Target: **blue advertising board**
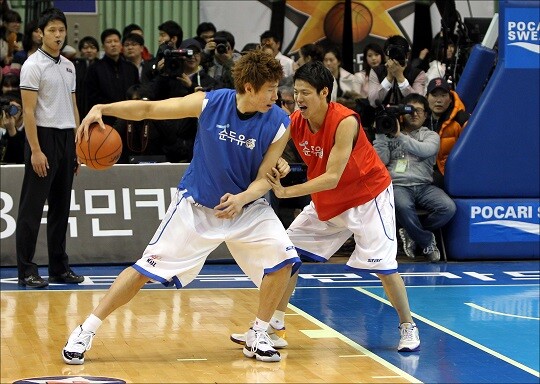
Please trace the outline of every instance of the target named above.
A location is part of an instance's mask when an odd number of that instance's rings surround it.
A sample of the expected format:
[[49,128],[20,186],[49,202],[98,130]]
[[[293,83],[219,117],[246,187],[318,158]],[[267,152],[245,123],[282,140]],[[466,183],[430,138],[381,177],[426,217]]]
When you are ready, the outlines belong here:
[[89,13],[93,14],[97,13],[97,0],[54,0],[54,6],[66,13]]

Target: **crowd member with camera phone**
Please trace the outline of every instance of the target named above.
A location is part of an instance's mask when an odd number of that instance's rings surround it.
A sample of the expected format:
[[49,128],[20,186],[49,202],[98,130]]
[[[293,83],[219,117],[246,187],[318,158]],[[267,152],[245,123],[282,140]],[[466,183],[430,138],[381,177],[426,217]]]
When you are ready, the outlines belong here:
[[424,71],[410,65],[409,61],[410,57],[410,45],[403,36],[395,35],[388,38],[383,47],[386,58],[386,62],[374,68],[369,75],[369,91],[368,98],[372,107],[377,107],[376,100],[380,101],[383,105],[392,104],[399,104],[404,97],[411,93],[425,94],[426,75]]
[[[440,142],[439,135],[424,126],[429,109],[428,101],[424,96],[413,93],[406,96],[403,100],[404,106],[386,108],[378,114],[375,121],[376,131],[373,146],[390,173],[394,187],[395,208],[397,220],[400,225],[399,234],[403,241],[403,248],[406,255],[410,258],[415,258],[417,247],[421,250],[423,255],[433,262],[439,261],[440,255],[433,232],[448,223],[455,213],[456,207],[451,198],[442,190],[432,184],[433,178],[433,168],[438,151]],[[416,209],[420,208],[428,212],[427,217],[421,222]]]
[[7,94],[0,96],[0,162],[3,164],[24,164],[24,149],[25,135],[22,110],[22,101],[18,92],[10,92]]

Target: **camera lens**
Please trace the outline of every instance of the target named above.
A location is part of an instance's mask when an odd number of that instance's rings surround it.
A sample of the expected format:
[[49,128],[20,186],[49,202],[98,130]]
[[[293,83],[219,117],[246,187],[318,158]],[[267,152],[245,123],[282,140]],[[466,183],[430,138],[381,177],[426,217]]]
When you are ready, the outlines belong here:
[[225,54],[227,51],[227,47],[226,45],[221,43],[216,46],[216,52],[219,54]]

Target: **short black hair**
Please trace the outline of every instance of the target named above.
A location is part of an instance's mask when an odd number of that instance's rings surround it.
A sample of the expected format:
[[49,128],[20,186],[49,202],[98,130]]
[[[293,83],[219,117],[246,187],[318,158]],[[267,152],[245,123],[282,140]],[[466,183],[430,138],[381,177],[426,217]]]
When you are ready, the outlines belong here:
[[64,14],[60,9],[56,8],[46,8],[41,14],[38,22],[38,26],[43,33],[45,28],[49,22],[57,20],[62,22],[67,29],[67,22],[66,18]]
[[123,37],[128,35],[132,33],[134,30],[138,30],[143,31],[142,27],[140,25],[132,23],[124,27],[122,34]]
[[10,9],[8,9],[3,16],[2,19],[4,23],[15,22],[22,23],[22,20],[20,15],[17,11]]
[[277,33],[270,30],[266,30],[268,31],[263,32],[260,37],[260,41],[263,41],[261,40],[271,38],[275,41],[281,43],[282,41],[282,37],[278,34]]
[[430,112],[429,103],[427,99],[427,98],[420,94],[416,93],[411,93],[404,97],[401,102],[403,104],[417,103],[422,104],[426,113]]
[[384,52],[387,52],[390,45],[396,46],[400,46],[404,48],[406,55],[410,50],[410,46],[407,40],[403,36],[399,35],[394,35],[389,37],[388,37],[384,44]]
[[134,42],[139,45],[144,46],[144,39],[140,34],[136,33],[131,33],[127,35],[124,35],[122,38],[122,45],[124,45],[126,41],[129,41]]
[[214,24],[210,22],[201,22],[198,26],[196,30],[196,35],[199,36],[203,33],[209,31],[215,32],[214,33],[214,35],[217,31],[217,30]]
[[318,61],[311,61],[298,68],[295,73],[293,77],[293,81],[302,80],[312,85],[316,90],[319,94],[325,87],[329,89],[328,90],[327,101],[330,102],[332,90],[333,88],[334,78],[329,70],[324,66],[322,62]]
[[85,44],[89,44],[93,46],[98,50],[99,50],[99,44],[97,40],[94,37],[90,36],[85,36],[79,41],[78,48],[81,52]]
[[302,46],[300,49],[301,54],[305,57],[309,57],[314,61],[323,61],[324,57],[321,47],[316,44],[310,43]]
[[110,28],[106,29],[102,32],[100,37],[101,39],[102,44],[104,44],[105,39],[108,37],[112,35],[117,35],[120,40],[121,38],[121,34],[117,29],[113,28]]
[[177,41],[176,45],[179,46],[181,43],[183,39],[183,31],[180,25],[174,21],[172,20],[168,20],[170,21],[165,21],[165,22],[158,26],[158,30],[167,33],[170,38],[177,36]]

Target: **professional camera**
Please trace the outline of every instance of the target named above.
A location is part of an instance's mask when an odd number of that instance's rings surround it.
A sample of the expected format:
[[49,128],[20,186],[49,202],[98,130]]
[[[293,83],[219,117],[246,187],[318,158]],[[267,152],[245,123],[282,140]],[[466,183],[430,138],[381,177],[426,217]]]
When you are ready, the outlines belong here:
[[172,48],[169,44],[165,43],[160,45],[158,53],[158,59],[164,58],[164,66],[161,74],[168,76],[175,77],[179,77],[183,75],[184,69],[184,60],[193,56],[195,52],[191,49],[176,49]]
[[4,98],[0,98],[0,109],[1,111],[6,113],[6,115],[11,116],[15,116],[21,110],[18,106],[10,104],[10,101]]
[[214,38],[214,42],[216,43],[216,47],[215,49],[218,54],[223,54],[227,53],[228,49],[227,48],[228,41],[226,39],[217,37],[219,38]]
[[390,44],[387,48],[385,55],[390,59],[396,60],[403,68],[405,65],[408,52],[408,49],[401,45],[394,45]]
[[375,133],[383,134],[393,136],[397,132],[398,126],[398,120],[399,116],[414,113],[414,107],[410,105],[390,105],[385,107],[378,101],[378,109],[375,115]]

